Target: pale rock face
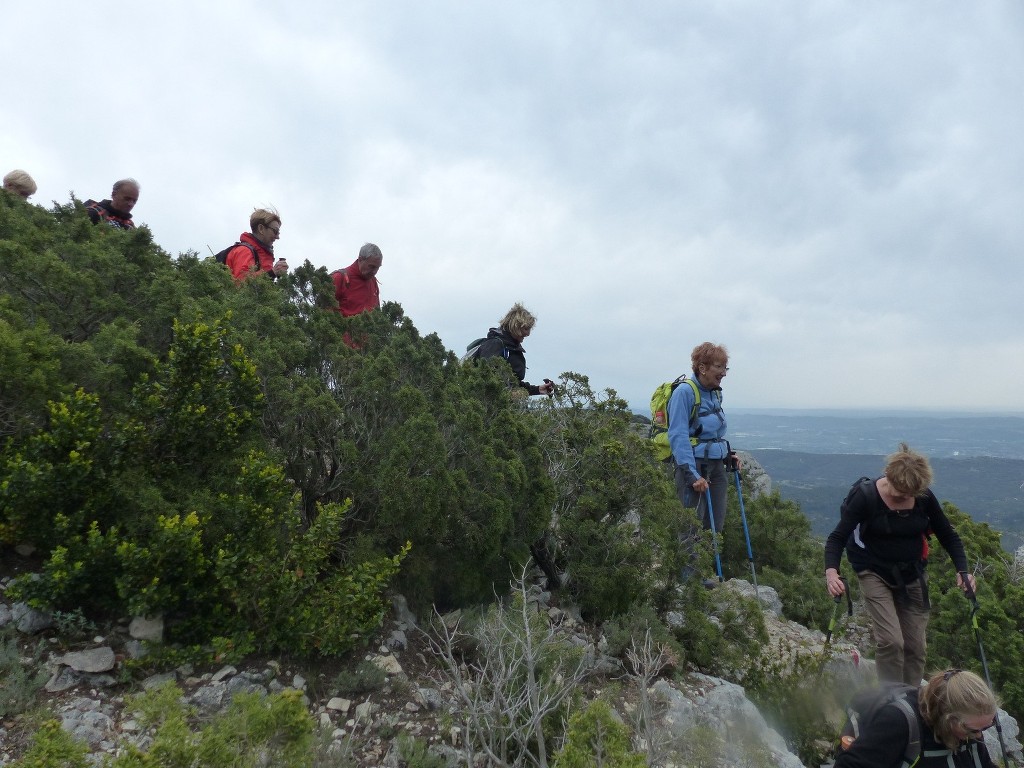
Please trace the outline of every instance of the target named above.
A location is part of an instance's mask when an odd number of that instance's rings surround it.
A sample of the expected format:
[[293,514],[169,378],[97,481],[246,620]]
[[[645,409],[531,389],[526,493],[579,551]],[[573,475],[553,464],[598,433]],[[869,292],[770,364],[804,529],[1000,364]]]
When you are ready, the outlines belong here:
[[58,662],[66,665],[79,672],[95,673],[113,671],[116,661],[113,649],[109,647],[102,647],[81,651],[66,653]]
[[162,643],[164,628],[164,622],[162,616],[152,617],[140,617],[133,618],[129,626],[129,633],[131,637],[137,640],[158,643]]

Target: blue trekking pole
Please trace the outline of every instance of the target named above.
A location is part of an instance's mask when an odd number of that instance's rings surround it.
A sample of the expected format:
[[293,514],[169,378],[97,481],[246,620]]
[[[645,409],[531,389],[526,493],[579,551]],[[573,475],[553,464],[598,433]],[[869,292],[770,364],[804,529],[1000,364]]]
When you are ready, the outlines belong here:
[[754,558],[752,550],[750,537],[741,485],[740,472],[738,468],[733,468],[736,489],[739,502],[743,529],[745,537],[749,563],[751,568],[753,583],[756,596],[758,591]]
[[723,582],[724,580],[718,544],[710,490],[710,485],[705,491],[705,495],[707,507],[707,511],[712,537],[717,578],[719,582]]
[[[972,588],[966,572],[960,572],[966,597],[973,606],[970,614],[971,622],[977,643],[981,663],[987,684],[992,690],[992,684],[986,657],[983,646],[977,614],[979,607],[976,594]],[[1016,763],[1011,763],[1008,756],[1001,723],[997,713],[994,718],[994,723],[1003,758],[1004,765],[1009,766]]]

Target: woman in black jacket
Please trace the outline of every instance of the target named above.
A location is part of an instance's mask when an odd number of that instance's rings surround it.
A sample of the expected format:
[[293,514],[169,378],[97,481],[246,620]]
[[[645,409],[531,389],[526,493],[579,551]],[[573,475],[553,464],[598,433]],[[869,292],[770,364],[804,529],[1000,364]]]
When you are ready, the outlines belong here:
[[925,668],[927,623],[929,618],[929,603],[925,567],[927,559],[927,536],[934,534],[950,556],[957,570],[957,585],[963,589],[965,575],[973,593],[975,580],[967,572],[968,567],[963,545],[928,485],[932,480],[932,471],[927,458],[901,443],[899,449],[888,458],[883,476],[875,480],[864,478],[853,486],[842,505],[840,521],[827,540],[825,551],[826,581],[829,594],[838,598],[846,590],[838,572],[844,545],[850,562],[856,573],[871,621],[876,643],[876,665],[879,680],[919,685]]
[[536,322],[536,317],[518,302],[506,314],[497,328],[489,329],[488,335],[475,354],[476,358],[502,357],[507,361],[522,388],[526,389],[529,395],[553,394],[554,384],[545,378],[543,385],[533,385],[525,380],[526,372],[525,350],[522,346],[522,341],[529,336]]
[[[854,740],[837,754],[834,768],[899,768],[921,755],[914,768],[996,768],[984,744],[984,731],[995,724],[998,703],[985,681],[971,672],[954,669],[935,674],[918,692],[910,691],[905,700],[911,709],[906,712],[894,703],[879,708],[871,719],[861,724],[860,731]],[[911,717],[916,718],[920,750],[907,749],[911,739]]]

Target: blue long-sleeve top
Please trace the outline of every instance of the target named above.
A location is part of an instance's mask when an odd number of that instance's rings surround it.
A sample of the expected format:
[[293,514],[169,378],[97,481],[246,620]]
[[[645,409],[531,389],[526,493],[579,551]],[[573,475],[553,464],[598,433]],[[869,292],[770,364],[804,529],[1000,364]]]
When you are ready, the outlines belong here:
[[[723,459],[727,458],[728,448],[725,439],[727,424],[721,404],[721,389],[708,390],[695,376],[693,380],[699,389],[701,401],[694,424],[690,425],[690,416],[695,400],[693,388],[685,382],[678,384],[668,402],[668,439],[676,464],[683,467],[687,484],[692,484],[700,476],[697,465],[701,459]],[[698,441],[696,445],[691,444],[691,437],[696,437]]]

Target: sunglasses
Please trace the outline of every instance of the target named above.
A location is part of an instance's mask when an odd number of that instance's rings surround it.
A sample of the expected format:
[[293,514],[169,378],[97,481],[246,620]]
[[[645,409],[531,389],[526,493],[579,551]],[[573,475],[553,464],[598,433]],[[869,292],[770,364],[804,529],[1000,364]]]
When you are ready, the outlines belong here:
[[967,734],[979,740],[983,738],[985,731],[993,727],[994,723],[994,720],[982,728],[972,728],[962,720],[959,720],[960,725]]

